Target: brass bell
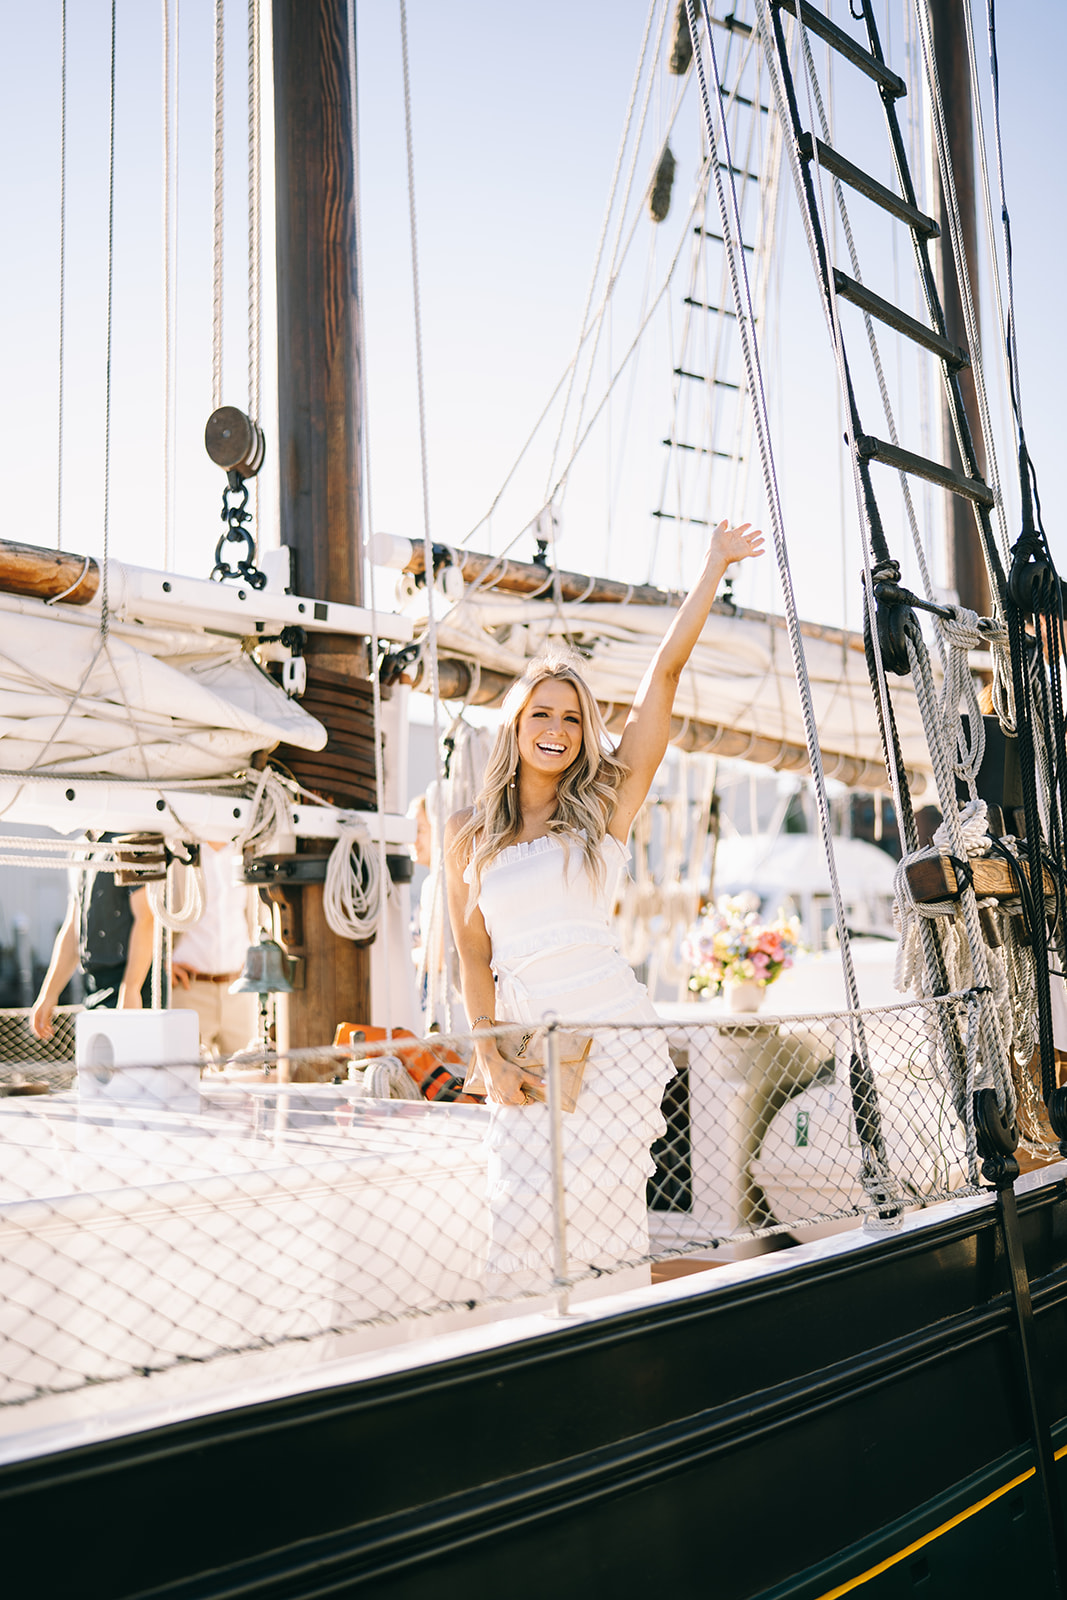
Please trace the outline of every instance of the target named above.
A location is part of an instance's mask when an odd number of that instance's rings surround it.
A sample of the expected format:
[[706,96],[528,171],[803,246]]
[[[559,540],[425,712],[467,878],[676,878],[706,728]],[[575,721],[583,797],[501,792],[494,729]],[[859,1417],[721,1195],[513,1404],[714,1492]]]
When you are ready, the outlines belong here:
[[274,993],[292,993],[293,986],[289,974],[290,962],[281,946],[272,939],[261,933],[259,942],[248,947],[241,976],[230,986],[229,992],[234,994],[250,992],[264,995]]

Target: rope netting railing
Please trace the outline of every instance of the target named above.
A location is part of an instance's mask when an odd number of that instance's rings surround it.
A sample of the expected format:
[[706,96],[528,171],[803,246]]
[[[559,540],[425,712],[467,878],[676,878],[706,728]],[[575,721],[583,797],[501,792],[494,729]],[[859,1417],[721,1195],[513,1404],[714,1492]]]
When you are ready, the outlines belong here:
[[77,1006],[62,1006],[55,1010],[52,1021],[53,1035],[47,1040],[38,1039],[31,1031],[28,1014],[24,1008],[0,1008],[0,1098],[21,1094],[56,1093],[72,1089],[75,1083],[75,1019],[81,1008]]
[[[191,1064],[126,1068],[82,1034],[75,1083],[69,1062],[0,1066],[0,1085],[47,1080],[52,1093],[0,1092],[0,1410],[99,1385],[345,1334],[353,1352],[362,1337],[409,1339],[414,1318],[426,1333],[449,1330],[483,1307],[544,1308],[649,1282],[654,1264],[674,1258],[725,1259],[730,1244],[847,1225],[892,1226],[906,1208],[977,1192],[977,1176],[940,1056],[953,1029],[980,1050],[979,1010],[970,993],[863,1012],[867,1072],[856,1072],[854,1012],[790,1018],[722,1013],[713,1020],[597,1027],[574,1111],[562,1107],[557,1048],[575,1028],[543,1038],[548,1100],[495,1110],[462,1094],[471,1039],[439,1035],[294,1053],[269,1074],[252,1056],[221,1070]],[[878,1203],[864,1184],[865,1140],[877,1124],[888,1182]]]

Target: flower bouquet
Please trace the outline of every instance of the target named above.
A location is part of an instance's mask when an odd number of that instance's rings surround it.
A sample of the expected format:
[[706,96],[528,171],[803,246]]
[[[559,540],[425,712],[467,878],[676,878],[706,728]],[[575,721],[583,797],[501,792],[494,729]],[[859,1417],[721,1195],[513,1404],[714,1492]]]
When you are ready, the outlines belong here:
[[799,947],[799,919],[785,917],[780,913],[775,922],[761,923],[757,896],[745,894],[733,897],[721,896],[713,910],[707,910],[683,939],[681,954],[692,970],[688,989],[703,998],[720,994],[725,986],[752,986],[756,1006],[761,1002],[763,991],[791,966]]

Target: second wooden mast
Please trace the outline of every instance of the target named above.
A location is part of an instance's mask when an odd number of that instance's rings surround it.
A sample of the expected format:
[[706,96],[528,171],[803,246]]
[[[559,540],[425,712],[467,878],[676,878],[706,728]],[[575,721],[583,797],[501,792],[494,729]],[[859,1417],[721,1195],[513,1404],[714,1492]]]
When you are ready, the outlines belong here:
[[[279,388],[280,533],[295,562],[295,582],[303,592],[329,601],[360,605],[363,590],[361,360],[357,337],[360,322],[355,220],[355,160],[347,34],[348,0],[275,0],[272,8],[275,101]],[[348,636],[317,634],[307,640],[308,690],[303,704],[328,727],[327,749],[310,759],[289,751],[285,759],[299,781],[343,807],[368,802],[367,755],[373,760],[373,724],[368,737],[368,665],[365,646]],[[288,997],[288,1037],[279,1044],[297,1048],[323,1042],[323,1030],[341,1020],[370,1020],[370,951],[336,936],[324,922],[322,883],[307,883],[282,899],[282,935],[291,955],[303,956],[303,986]]]

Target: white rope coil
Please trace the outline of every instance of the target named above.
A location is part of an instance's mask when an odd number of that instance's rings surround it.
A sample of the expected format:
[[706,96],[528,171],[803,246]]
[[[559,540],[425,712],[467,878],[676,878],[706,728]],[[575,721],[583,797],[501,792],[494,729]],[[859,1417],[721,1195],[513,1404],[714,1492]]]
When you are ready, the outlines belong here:
[[328,925],[337,936],[359,941],[374,938],[381,917],[384,899],[378,851],[371,840],[365,822],[355,813],[345,813],[337,842],[328,858],[323,905],[324,915]]
[[[158,925],[173,932],[183,932],[201,919],[206,903],[203,867],[199,863],[185,867],[185,895],[180,907],[172,907],[167,904],[167,880],[156,880],[146,884],[148,905]],[[168,878],[173,882],[173,868]]]
[[420,1101],[422,1097],[416,1084],[400,1059],[394,1056],[385,1056],[367,1063],[357,1080],[361,1095],[366,1098]]
[[280,832],[288,831],[290,806],[288,793],[277,773],[268,766],[258,774],[251,800],[249,819],[234,841],[234,851],[241,852],[247,849],[268,850]]

